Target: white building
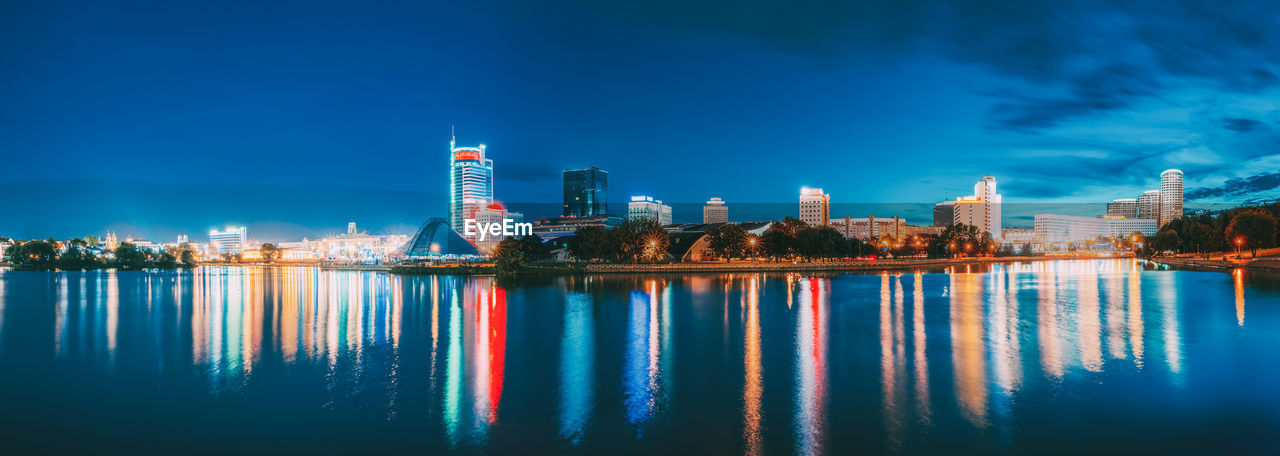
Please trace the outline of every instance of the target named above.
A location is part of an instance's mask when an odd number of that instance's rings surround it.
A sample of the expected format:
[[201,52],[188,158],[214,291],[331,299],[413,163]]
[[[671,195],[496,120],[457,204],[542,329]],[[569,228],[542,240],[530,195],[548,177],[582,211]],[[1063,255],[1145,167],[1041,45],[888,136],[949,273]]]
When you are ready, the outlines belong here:
[[671,206],[664,204],[661,200],[657,200],[649,196],[632,196],[628,205],[628,220],[640,220],[647,219],[654,220],[664,226],[672,224],[672,217]]
[[1128,219],[1117,216],[1095,217],[1088,217],[1052,214],[1036,214],[1035,219],[1035,237],[1036,241],[1047,246],[1080,242],[1091,240],[1101,237],[1125,237],[1136,231],[1146,235],[1154,235],[1158,227],[1155,219]]
[[455,139],[451,138],[450,147],[450,224],[452,229],[459,233],[463,232],[465,219],[474,218],[477,212],[493,203],[494,194],[493,187],[493,161],[486,158],[485,145],[481,144],[477,147],[456,147]]
[[[988,212],[988,203],[975,196],[968,196],[957,199],[952,207],[953,213],[952,219],[954,224],[962,224],[977,227],[979,231],[991,232],[987,223],[989,210]],[[993,240],[996,235],[993,233]]]
[[822,188],[816,188],[802,187],[799,199],[799,219],[807,224],[811,226],[823,226],[829,223],[830,217],[830,195],[823,193]]
[[1183,214],[1183,172],[1176,169],[1170,169],[1161,173],[1160,178],[1160,191],[1159,195],[1160,207],[1159,226],[1163,226],[1172,220],[1181,218]]
[[871,216],[864,218],[857,218],[847,217],[828,220],[828,225],[833,227],[848,239],[859,239],[863,240],[876,239],[883,237],[898,239],[911,235],[905,220],[896,216],[884,218]]
[[707,201],[703,209],[703,224],[718,223],[728,223],[728,208],[724,201],[718,197],[714,197]]
[[1154,219],[1158,220],[1160,211],[1160,190],[1148,190],[1138,198],[1138,214],[1137,218],[1142,219]]
[[244,226],[237,228],[229,228],[225,231],[211,230],[209,236],[215,251],[220,254],[227,253],[240,253],[247,249],[247,230]]

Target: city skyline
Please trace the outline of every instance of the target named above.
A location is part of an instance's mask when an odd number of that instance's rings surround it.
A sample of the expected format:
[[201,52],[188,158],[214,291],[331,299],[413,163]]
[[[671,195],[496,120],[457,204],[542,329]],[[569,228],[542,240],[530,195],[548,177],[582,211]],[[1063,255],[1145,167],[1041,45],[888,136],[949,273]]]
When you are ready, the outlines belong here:
[[[82,195],[87,187],[112,214],[164,198],[128,190],[149,184],[206,186],[186,204],[214,207],[213,196],[260,184],[303,193],[323,185],[367,201],[401,193],[432,202],[446,195],[436,173],[408,172],[435,167],[454,124],[461,144],[485,143],[503,164],[495,183],[509,203],[559,203],[561,170],[594,166],[610,171],[615,205],[631,194],[660,195],[665,201],[696,203],[717,195],[734,202],[789,202],[794,189],[807,185],[860,202],[928,202],[967,194],[970,176],[1001,175],[1006,202],[1093,202],[1097,193],[1130,195],[1155,187],[1159,170],[1183,169],[1188,204],[1274,199],[1279,191],[1277,44],[1266,18],[1249,7],[1200,9],[1192,5],[1112,8],[1089,4],[977,5],[905,7],[892,2],[861,2],[824,12],[795,8],[780,16],[715,1],[683,6],[660,2],[629,6],[588,4],[542,10],[514,4],[486,8],[468,4],[338,7],[168,5],[164,8],[35,4],[11,7],[0,21],[0,70],[10,84],[0,89],[0,134],[7,166],[23,171],[0,176],[0,186],[31,201],[21,218],[59,220],[69,216],[49,208]],[[248,199],[239,207],[318,230],[323,225],[294,204]],[[401,219],[369,225],[415,224],[437,210],[424,208]],[[716,12],[739,7],[762,22],[745,23]],[[71,230],[81,232],[124,223],[159,224],[118,218]],[[216,224],[257,222],[223,212]],[[1002,30],[1004,39],[988,40],[971,30]],[[0,232],[13,232],[18,221],[5,221]],[[336,210],[324,220],[353,218]],[[834,30],[863,30],[866,34],[841,35]]]

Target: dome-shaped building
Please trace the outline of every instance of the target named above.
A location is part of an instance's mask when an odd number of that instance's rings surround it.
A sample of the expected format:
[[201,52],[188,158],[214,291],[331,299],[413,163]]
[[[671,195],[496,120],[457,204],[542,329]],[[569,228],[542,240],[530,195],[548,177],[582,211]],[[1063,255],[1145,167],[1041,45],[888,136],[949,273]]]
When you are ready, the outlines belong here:
[[427,221],[401,250],[409,260],[421,260],[425,259],[436,260],[463,259],[479,257],[480,253],[476,246],[469,242],[451,228],[449,222],[442,218],[434,218]]

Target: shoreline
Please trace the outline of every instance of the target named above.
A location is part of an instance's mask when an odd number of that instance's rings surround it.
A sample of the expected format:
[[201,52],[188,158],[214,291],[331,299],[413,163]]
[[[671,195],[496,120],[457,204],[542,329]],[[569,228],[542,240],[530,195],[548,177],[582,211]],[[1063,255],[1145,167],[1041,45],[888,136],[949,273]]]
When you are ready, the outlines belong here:
[[1189,270],[1197,270],[1229,273],[1237,269],[1243,269],[1259,271],[1280,273],[1280,258],[1266,257],[1251,260],[1243,263],[1221,260],[1207,260],[1191,258],[1169,257],[1150,258],[1150,262],[1173,268]]

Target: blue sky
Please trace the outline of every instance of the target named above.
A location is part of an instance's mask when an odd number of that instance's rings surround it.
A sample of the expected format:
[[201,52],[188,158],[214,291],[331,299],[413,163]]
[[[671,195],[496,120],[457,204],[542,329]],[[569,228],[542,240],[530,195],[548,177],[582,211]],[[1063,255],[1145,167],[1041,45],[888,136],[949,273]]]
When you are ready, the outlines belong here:
[[698,202],[717,195],[733,204],[793,202],[800,185],[821,186],[839,203],[926,203],[966,193],[982,175],[996,175],[1007,203],[1100,203],[1151,189],[1166,167],[1185,170],[1189,197],[1200,203],[1274,200],[1280,186],[1280,10],[1267,2],[804,2],[649,1],[645,2],[541,2],[310,2],[230,3],[158,2],[5,4],[0,24],[0,149],[6,166],[0,182],[11,208],[0,220],[0,237],[78,236],[112,228],[160,239],[228,224],[247,224],[265,237],[296,237],[340,230],[350,218],[377,232],[400,231],[444,213],[448,130],[455,124],[460,144],[486,143],[495,164],[497,198],[514,203],[557,203],[563,168],[597,166],[609,170],[612,200],[643,192],[672,202]]

